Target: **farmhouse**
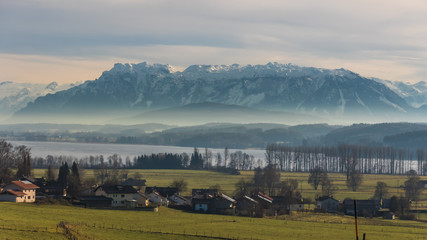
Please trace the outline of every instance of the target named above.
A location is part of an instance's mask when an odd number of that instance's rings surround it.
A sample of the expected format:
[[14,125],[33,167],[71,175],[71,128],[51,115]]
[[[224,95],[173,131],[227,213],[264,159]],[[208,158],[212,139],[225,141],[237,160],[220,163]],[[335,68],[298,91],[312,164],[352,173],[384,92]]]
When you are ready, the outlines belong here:
[[41,178],[35,178],[23,177],[19,180],[24,181],[28,181],[39,187],[36,191],[37,197],[37,198],[54,197],[65,197],[67,194],[67,189],[60,184],[55,181],[46,181],[43,177]]
[[[380,208],[380,204],[378,201],[374,200],[356,200],[357,212],[358,215],[368,217],[377,215]],[[343,202],[344,209],[346,214],[353,215],[354,215],[354,200],[349,199],[345,199]]]
[[[255,200],[259,203],[260,206],[258,208],[257,215],[260,216],[271,216],[275,215],[276,211],[275,212],[273,204],[275,204],[275,199],[261,192],[257,192],[259,193],[252,194],[251,198]],[[283,205],[281,206],[285,206],[287,205]]]
[[222,193],[219,193],[217,189],[192,189],[193,196],[191,202],[193,206],[193,211],[203,212],[207,212],[225,214],[230,214],[234,213],[234,210],[236,206],[237,201],[234,199]]
[[237,204],[236,206],[238,214],[242,216],[249,216],[251,217],[256,216],[257,211],[258,209],[259,203],[255,200],[250,197],[245,195],[237,199]]
[[0,195],[0,201],[19,202],[35,202],[36,196],[36,191],[39,187],[35,185],[28,181],[12,181],[12,182],[4,187],[2,192]]
[[136,201],[134,200],[134,196],[137,192],[138,191],[131,186],[127,185],[114,185],[110,186],[102,185],[95,189],[95,196],[104,196],[112,199],[112,207],[119,207],[134,208],[136,205]]
[[331,197],[327,196],[323,196],[316,199],[316,209],[321,211],[324,212],[333,213],[338,211],[339,201]]
[[206,212],[210,211],[212,200],[218,196],[218,190],[216,189],[192,189],[192,197],[191,202],[193,206],[193,210],[195,211],[202,212]]
[[220,193],[216,196],[218,197],[213,198],[210,204],[210,212],[216,213],[227,214],[233,214],[234,212],[235,206],[237,202],[236,200],[222,193]]

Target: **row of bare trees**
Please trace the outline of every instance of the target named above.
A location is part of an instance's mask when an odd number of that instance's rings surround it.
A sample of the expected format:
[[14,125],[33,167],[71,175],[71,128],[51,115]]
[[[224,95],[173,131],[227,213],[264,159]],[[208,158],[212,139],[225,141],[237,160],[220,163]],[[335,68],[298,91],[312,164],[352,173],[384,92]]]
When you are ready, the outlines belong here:
[[[349,179],[352,172],[358,172],[366,174],[403,174],[412,169],[417,168],[417,172],[421,175],[427,175],[427,154],[422,150],[418,150],[415,155],[412,151],[401,149],[396,149],[392,147],[376,147],[355,145],[343,144],[336,146],[315,146],[317,147],[305,146],[295,147],[277,144],[269,144],[266,148],[266,163],[277,165],[281,171],[298,172],[309,172],[316,167],[320,167],[327,172],[345,173]],[[413,158],[416,154],[416,159]]]
[[[12,146],[12,144],[2,140],[0,143],[0,183],[4,182],[5,183],[10,182],[12,179],[21,177],[26,176],[28,177],[32,175],[32,167],[31,162],[30,149],[25,146]],[[13,172],[12,169],[16,169],[16,172]]]

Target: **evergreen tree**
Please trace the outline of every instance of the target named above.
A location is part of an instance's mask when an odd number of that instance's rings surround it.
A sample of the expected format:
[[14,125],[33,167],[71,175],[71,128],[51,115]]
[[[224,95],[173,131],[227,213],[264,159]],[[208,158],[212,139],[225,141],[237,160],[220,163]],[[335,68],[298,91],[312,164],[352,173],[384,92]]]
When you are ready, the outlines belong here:
[[201,154],[199,154],[198,150],[195,146],[194,151],[194,152],[191,157],[190,168],[195,169],[202,169],[204,164],[203,158]]
[[81,181],[79,171],[79,169],[75,161],[73,164],[71,170],[71,174],[68,181],[69,183],[69,187],[68,191],[71,196],[78,196],[81,190]]
[[68,180],[70,173],[69,168],[67,163],[66,162],[60,167],[58,177],[58,182],[60,186],[64,187],[64,188],[68,186]]

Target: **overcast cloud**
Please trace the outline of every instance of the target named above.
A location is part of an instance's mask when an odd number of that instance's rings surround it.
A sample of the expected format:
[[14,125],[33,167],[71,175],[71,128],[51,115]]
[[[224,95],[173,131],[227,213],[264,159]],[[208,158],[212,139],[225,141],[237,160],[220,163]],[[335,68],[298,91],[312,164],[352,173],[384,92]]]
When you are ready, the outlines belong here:
[[25,0],[14,1],[0,0],[0,81],[41,82],[59,81],[70,82],[94,79],[104,70],[111,68],[114,62],[136,62],[147,61],[185,67],[192,64],[264,64],[271,61],[326,68],[346,68],[366,76],[394,80],[415,82],[427,79],[427,1],[422,0],[396,1],[359,1],[311,0],[285,1],[277,0],[251,1],[210,1],[204,0],[184,1],[96,0],[91,1]]

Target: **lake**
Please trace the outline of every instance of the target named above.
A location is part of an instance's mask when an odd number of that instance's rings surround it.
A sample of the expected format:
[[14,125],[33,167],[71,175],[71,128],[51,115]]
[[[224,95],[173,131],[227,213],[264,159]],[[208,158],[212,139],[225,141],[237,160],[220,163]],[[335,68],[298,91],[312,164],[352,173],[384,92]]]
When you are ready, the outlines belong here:
[[[49,142],[27,141],[8,141],[15,146],[20,145],[24,145],[31,148],[31,155],[34,157],[46,157],[47,155],[58,156],[62,155],[67,156],[73,156],[80,158],[92,155],[103,155],[105,158],[116,153],[124,159],[128,156],[132,159],[137,156],[145,154],[170,153],[179,154],[184,153],[191,155],[195,148],[155,145],[123,144],[92,143],[81,143],[59,142]],[[241,151],[254,156],[257,159],[264,159],[265,155],[265,150],[239,149],[229,149],[229,153],[237,151]],[[224,154],[224,149],[208,148],[214,154],[219,153]],[[204,153],[204,148],[199,148],[200,153]]]

